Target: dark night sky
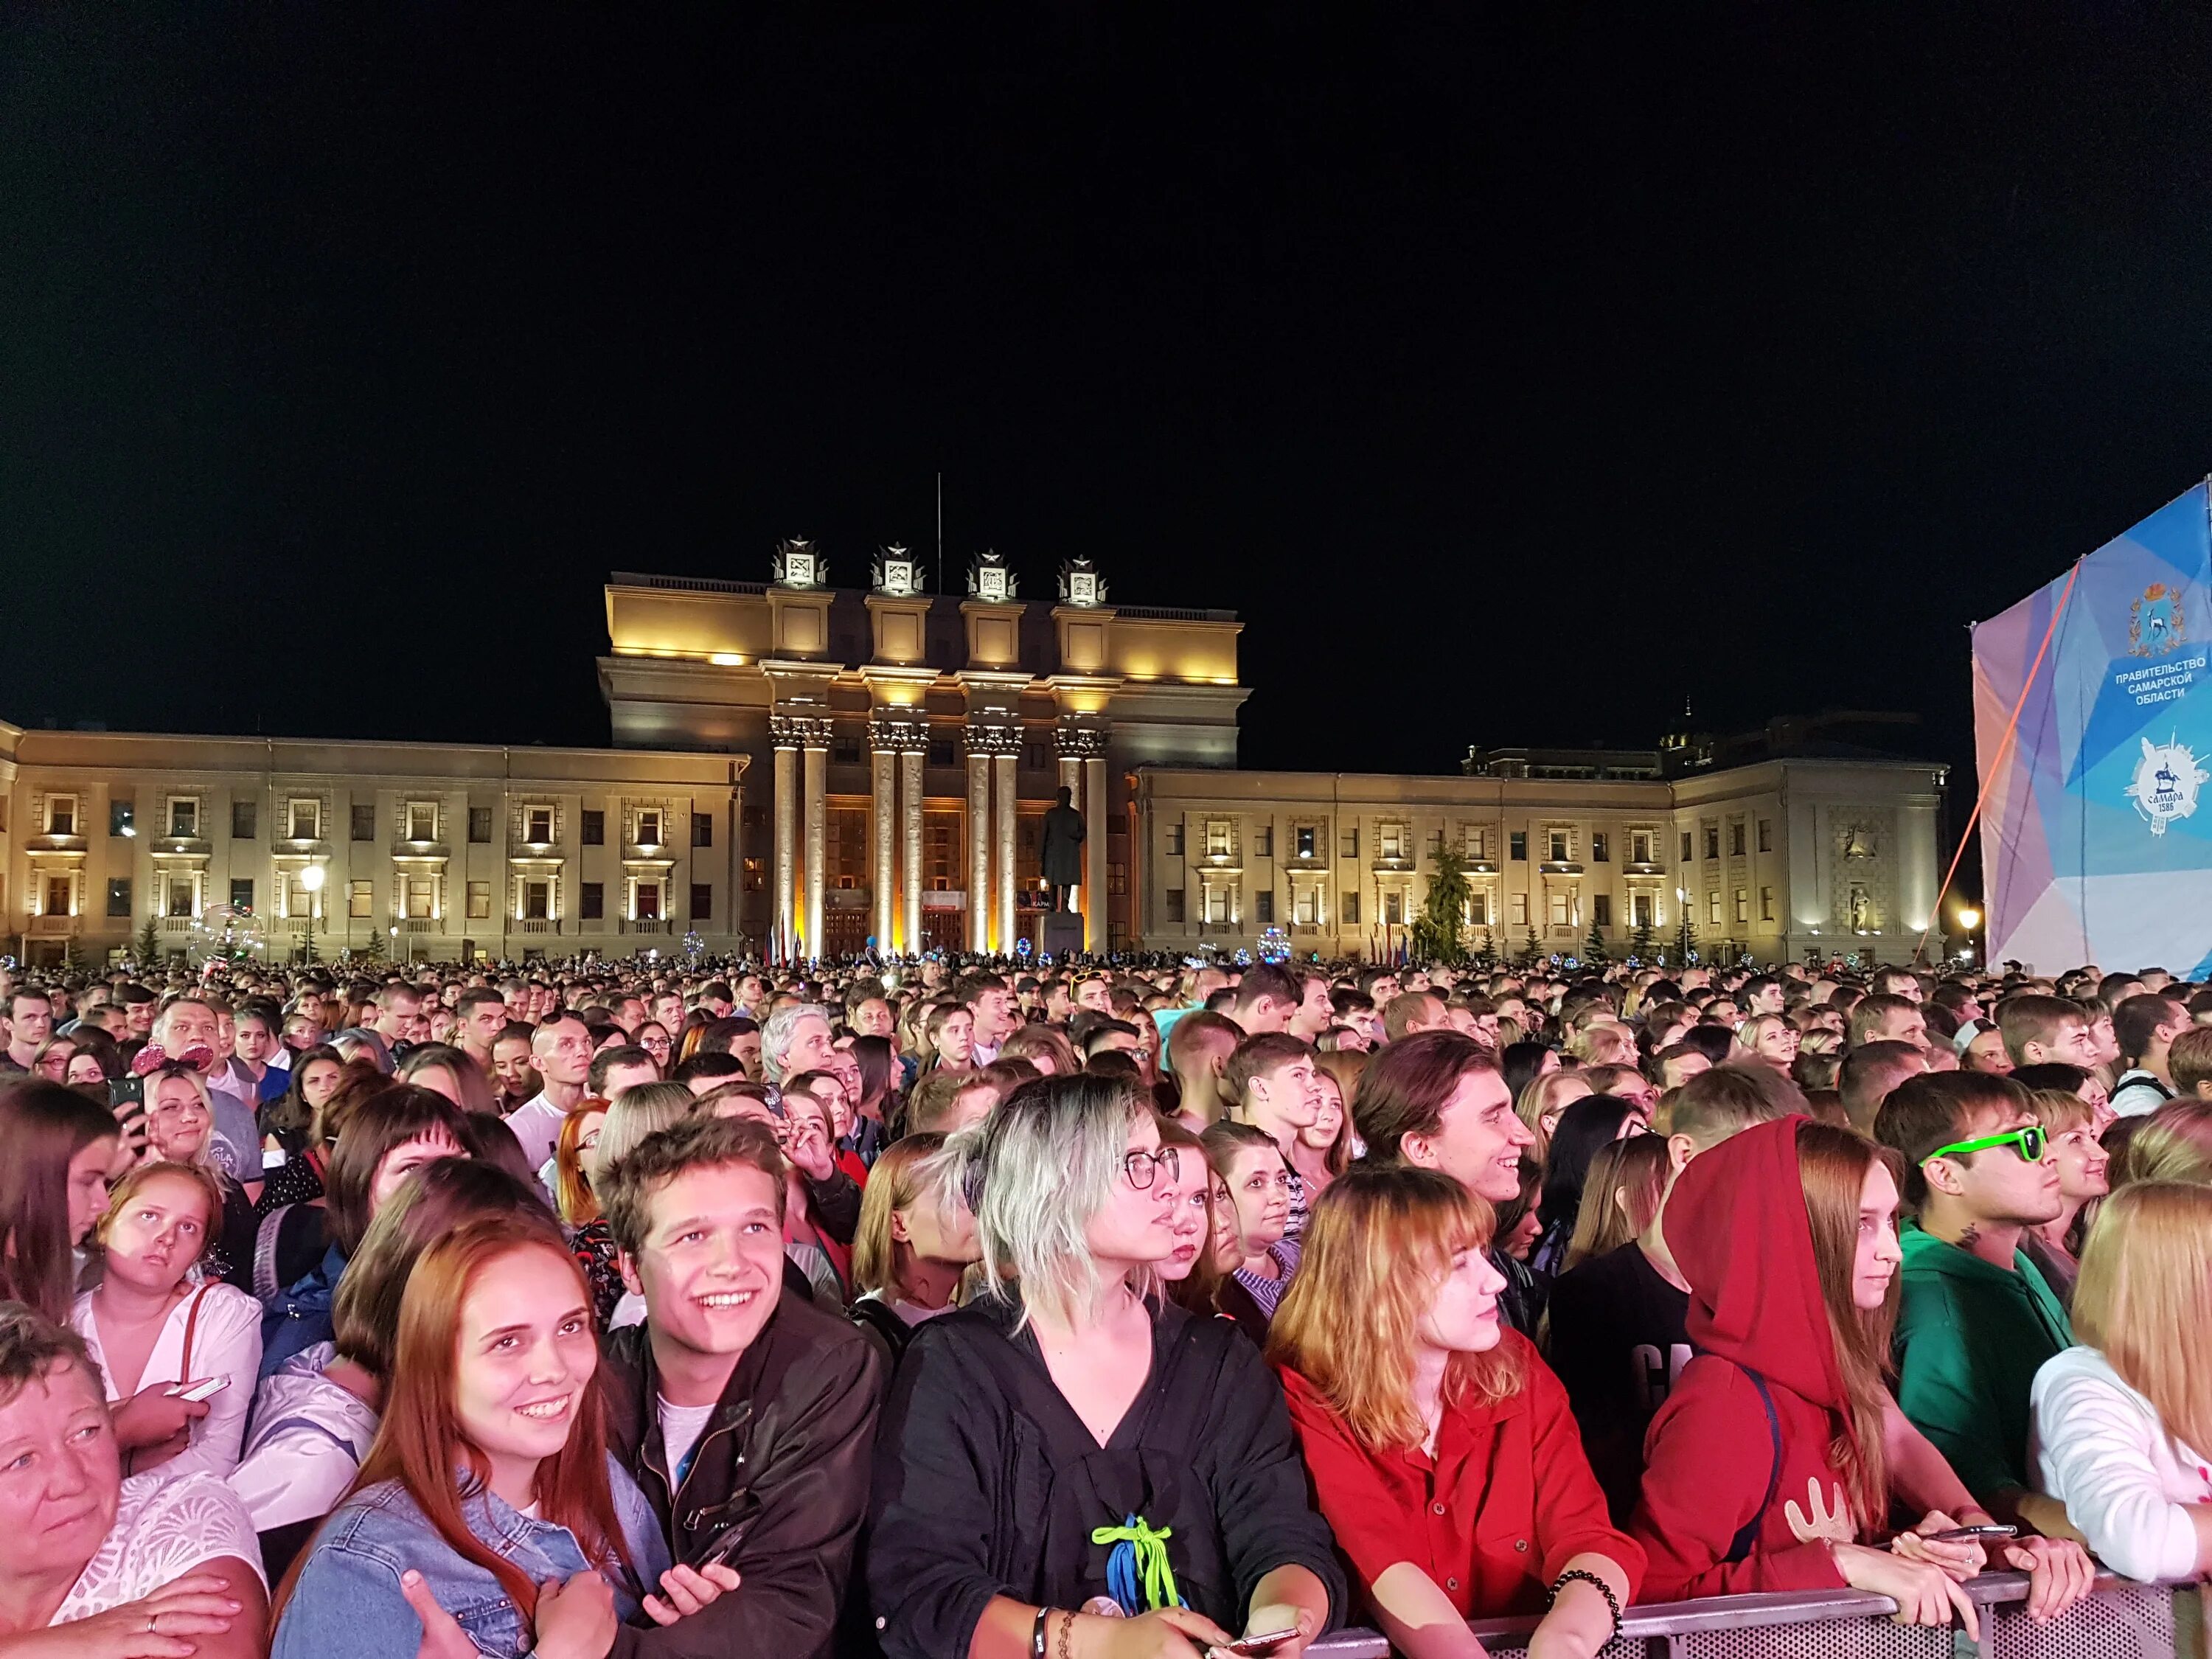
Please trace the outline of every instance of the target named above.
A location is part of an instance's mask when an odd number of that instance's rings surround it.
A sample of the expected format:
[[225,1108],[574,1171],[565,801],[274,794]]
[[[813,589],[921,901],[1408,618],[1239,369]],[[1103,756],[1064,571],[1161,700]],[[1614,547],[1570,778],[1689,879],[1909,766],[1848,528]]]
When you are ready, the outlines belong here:
[[453,739],[605,741],[591,658],[605,646],[599,585],[612,568],[761,580],[778,537],[818,537],[848,586],[881,541],[930,542],[933,471],[945,470],[948,569],[994,544],[1041,596],[1062,556],[1091,554],[1124,602],[1232,605],[1244,615],[1249,764],[1448,770],[1468,743],[1649,741],[1686,694],[1723,726],[1831,704],[1920,710],[1929,751],[1967,757],[1965,630],[2185,487],[2212,465],[2212,22],[2144,5],[1446,5],[635,8],[368,5],[13,7],[0,27],[0,552],[8,595],[0,714],[20,722]]

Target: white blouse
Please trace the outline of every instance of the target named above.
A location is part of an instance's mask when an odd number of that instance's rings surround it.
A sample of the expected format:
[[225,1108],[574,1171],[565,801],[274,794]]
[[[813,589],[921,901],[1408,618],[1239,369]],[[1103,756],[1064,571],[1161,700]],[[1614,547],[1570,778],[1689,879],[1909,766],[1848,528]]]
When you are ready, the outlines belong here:
[[2094,1554],[2116,1573],[2145,1582],[2191,1578],[2197,1575],[2197,1534],[2184,1505],[2212,1502],[2212,1462],[2169,1437],[2152,1402],[2119,1377],[2100,1351],[2079,1345],[2063,1351],[2039,1368],[2031,1389],[2030,1455],[2047,1494],[2062,1500]]
[[[262,1306],[254,1297],[228,1284],[210,1281],[186,1296],[169,1312],[132,1393],[156,1385],[222,1377],[228,1385],[209,1400],[207,1414],[191,1424],[187,1449],[146,1474],[165,1481],[198,1472],[224,1479],[238,1464],[260,1365]],[[111,1404],[127,1397],[108,1370],[93,1310],[93,1291],[76,1297],[70,1320],[99,1365]],[[190,1376],[185,1371],[184,1339],[195,1295],[202,1298],[193,1340]]]
[[167,1467],[122,1482],[116,1522],[48,1623],[53,1626],[77,1621],[143,1598],[198,1566],[228,1556],[242,1561],[266,1587],[257,1534],[241,1502],[220,1480],[202,1473],[172,1480]]

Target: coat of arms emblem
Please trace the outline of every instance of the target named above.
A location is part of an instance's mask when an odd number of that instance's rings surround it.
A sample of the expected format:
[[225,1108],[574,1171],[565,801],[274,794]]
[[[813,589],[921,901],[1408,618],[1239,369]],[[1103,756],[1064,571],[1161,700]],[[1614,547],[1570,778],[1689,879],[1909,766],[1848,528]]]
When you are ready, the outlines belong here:
[[2155,836],[2163,836],[2171,822],[2191,816],[2197,808],[2199,789],[2212,775],[2199,767],[2192,751],[2171,737],[2167,745],[2154,745],[2147,738],[2142,739],[2142,754],[2131,783],[2125,791]]

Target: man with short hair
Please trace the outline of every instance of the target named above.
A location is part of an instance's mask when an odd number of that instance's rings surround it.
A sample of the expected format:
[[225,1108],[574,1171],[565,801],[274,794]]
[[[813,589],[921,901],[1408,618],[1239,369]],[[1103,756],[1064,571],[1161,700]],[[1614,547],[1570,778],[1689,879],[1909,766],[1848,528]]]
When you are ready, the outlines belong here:
[[403,1048],[415,1041],[412,1033],[421,1012],[421,997],[414,987],[395,981],[377,993],[374,1000],[377,1011],[367,1027],[380,1036],[397,1058]]
[[456,1004],[455,1044],[483,1069],[488,1078],[493,1074],[493,1048],[509,1022],[507,1001],[499,992],[489,987],[480,986],[463,990]]
[[778,1008],[762,1030],[759,1058],[765,1080],[781,1087],[787,1079],[828,1067],[835,1046],[827,1010],[817,1005],[793,1002]]
[[1328,979],[1319,973],[1308,973],[1297,975],[1300,1001],[1286,1024],[1285,1031],[1311,1045],[1334,1024],[1335,1018]]
[[1919,1005],[1923,1000],[1923,989],[1918,976],[1909,969],[1895,967],[1876,969],[1869,980],[1869,988],[1871,994],[1893,996]]
[[541,1092],[509,1113],[505,1121],[520,1142],[530,1169],[541,1170],[551,1158],[565,1115],[586,1097],[586,1086],[593,1054],[589,1028],[579,1014],[557,1009],[537,1026],[532,1036],[532,1065],[542,1082]]
[[2099,1047],[2082,1006],[2069,999],[2026,993],[2008,998],[1997,1004],[1996,1013],[2007,1050],[2016,1067],[2057,1061],[2093,1071],[2100,1060]]
[[1702,1049],[1686,1043],[1677,1042],[1658,1051],[1652,1058],[1651,1065],[1657,1073],[1656,1080],[1662,1093],[1685,1086],[1692,1079],[1712,1068],[1712,1061]]
[[1383,1012],[1385,1040],[1394,1042],[1409,1035],[1430,1030],[1452,1029],[1442,1000],[1426,990],[1404,991],[1387,1005]]
[[2177,1000],[2144,990],[2119,1005],[2112,1016],[2115,1037],[2129,1068],[2114,1082],[2109,1103],[2118,1116],[2142,1115],[2154,1110],[2174,1093],[2167,1064],[2172,1041],[2192,1026],[2186,1006]]
[[611,1101],[627,1089],[659,1080],[660,1070],[650,1052],[633,1044],[616,1043],[599,1050],[591,1060],[586,1076],[586,1097]]
[[607,1011],[609,1017],[622,1030],[626,1037],[633,1039],[646,1020],[645,1003],[636,994],[617,994],[608,1000]]
[[1310,1211],[1304,1185],[1291,1159],[1299,1133],[1316,1122],[1322,1101],[1311,1047],[1286,1031],[1249,1037],[1232,1053],[1222,1077],[1224,1091],[1234,1100],[1233,1118],[1266,1131],[1282,1153],[1290,1192],[1290,1214],[1284,1237],[1296,1238],[1303,1234]]
[[1753,1018],[1766,1014],[1782,1014],[1784,1011],[1784,990],[1780,981],[1769,975],[1761,974],[1747,980],[1735,994],[1735,1000],[1745,1015]]
[[1302,1003],[1300,989],[1283,969],[1264,962],[1245,970],[1236,988],[1227,1012],[1249,1036],[1285,1031]]
[[1903,1042],[1924,1050],[1928,1046],[1924,1014],[1917,1001],[1899,995],[1875,994],[1862,998],[1851,1009],[1849,1018],[1849,1048],[1872,1042]]
[[1929,1071],[1928,1051],[1905,1042],[1880,1041],[1865,1043],[1847,1053],[1839,1069],[1838,1087],[1850,1127],[1862,1134],[1872,1139],[1875,1120],[1882,1103],[1899,1082]]
[[1003,978],[994,974],[975,974],[963,981],[960,1000],[970,1009],[974,1028],[973,1048],[974,1063],[979,1067],[994,1062],[1003,1044],[1018,1024],[1018,1013],[1014,998]]
[[608,1448],[644,1492],[678,1563],[697,1567],[726,1542],[742,1588],[617,1651],[675,1659],[825,1659],[832,1651],[856,1541],[866,1512],[876,1423],[885,1382],[876,1351],[851,1323],[784,1291],[785,1163],[769,1129],[741,1118],[697,1117],[650,1135],[603,1178],[601,1196],[625,1285],[646,1302],[646,1320],[602,1338]]
[[1378,1050],[1365,1069],[1353,1103],[1356,1127],[1372,1159],[1439,1170],[1460,1182],[1470,1193],[1496,1206],[1520,1194],[1520,1152],[1534,1143],[1535,1134],[1514,1114],[1513,1098],[1496,1063],[1480,1046],[1460,1033],[1444,1030],[1419,1033]]
[[997,1103],[999,1092],[995,1083],[974,1073],[932,1072],[916,1085],[908,1100],[907,1127],[908,1133],[933,1133],[950,1134],[982,1121]]
[[1223,1015],[1201,1010],[1188,1012],[1175,1025],[1165,1043],[1169,1067],[1179,1088],[1178,1118],[1196,1133],[1229,1113],[1234,1100],[1223,1085],[1223,1077],[1230,1058],[1243,1039],[1237,1024]]
[[2001,1520],[2012,1520],[2032,1483],[2027,1458],[2030,1388],[2039,1366],[2075,1341],[2064,1310],[2020,1246],[2027,1229],[2054,1219],[2063,1209],[2057,1164],[2025,1090],[2004,1078],[1957,1073],[1909,1079],[1891,1092],[1875,1120],[1876,1139],[1905,1159],[1904,1200],[1917,1213],[1903,1229],[1902,1299],[1893,1346],[1899,1376],[1895,1396],[1905,1414],[1940,1450],[1974,1498]]
[[2212,1100],[2212,1025],[2197,1024],[2174,1039],[2169,1047],[2167,1059],[2169,1073],[2178,1095],[2187,1097]]
[[51,998],[44,990],[20,985],[10,990],[5,1005],[7,1046],[0,1053],[0,1073],[27,1073],[37,1051],[52,1035],[53,1018]]

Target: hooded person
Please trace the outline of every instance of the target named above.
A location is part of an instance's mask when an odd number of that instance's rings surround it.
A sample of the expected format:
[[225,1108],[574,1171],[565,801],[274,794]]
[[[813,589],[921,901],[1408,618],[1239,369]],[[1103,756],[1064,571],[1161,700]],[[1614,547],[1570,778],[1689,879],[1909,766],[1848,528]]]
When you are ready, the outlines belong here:
[[[1971,1632],[1977,1620],[1957,1582],[1979,1568],[1980,1549],[1909,1534],[1887,1550],[1859,1541],[1883,1528],[1891,1498],[1883,1449],[1880,1323],[1863,1316],[1893,1305],[1899,1261],[1896,1183],[1876,1149],[1851,1133],[1796,1115],[1748,1128],[1693,1160],[1681,1174],[1662,1219],[1665,1243],[1692,1290],[1687,1328],[1696,1352],[1650,1427],[1643,1490],[1629,1528],[1650,1559],[1644,1595],[1653,1601],[1740,1593],[1856,1588],[1893,1597],[1902,1622],[1946,1624],[1954,1610]],[[1939,1514],[1921,1523],[1925,1533],[1955,1524]]]

